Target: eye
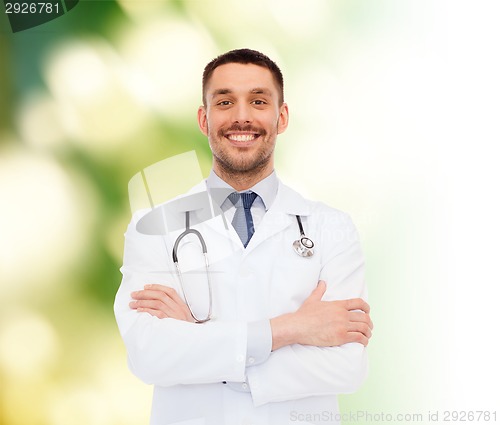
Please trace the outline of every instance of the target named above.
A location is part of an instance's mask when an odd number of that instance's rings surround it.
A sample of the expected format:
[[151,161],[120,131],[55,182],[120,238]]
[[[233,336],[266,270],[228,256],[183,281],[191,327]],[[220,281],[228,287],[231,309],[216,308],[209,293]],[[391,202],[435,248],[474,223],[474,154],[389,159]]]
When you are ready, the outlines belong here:
[[260,99],[252,101],[253,104],[258,105],[266,105],[264,104],[268,103],[263,100]]
[[221,101],[216,104],[218,106],[228,106],[232,104],[232,102],[228,100],[223,100],[225,101]]

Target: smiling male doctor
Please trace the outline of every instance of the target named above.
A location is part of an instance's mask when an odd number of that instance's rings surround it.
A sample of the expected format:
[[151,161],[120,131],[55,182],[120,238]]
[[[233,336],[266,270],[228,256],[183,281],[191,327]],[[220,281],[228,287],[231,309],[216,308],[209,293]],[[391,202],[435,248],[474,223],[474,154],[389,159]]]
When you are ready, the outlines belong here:
[[[288,107],[284,100],[282,74],[276,64],[263,54],[249,49],[240,49],[223,54],[208,64],[203,75],[203,104],[198,111],[199,128],[208,138],[213,157],[213,169],[203,186],[210,192],[222,188],[234,193],[220,201],[220,206],[233,226],[226,233],[218,231],[212,223],[201,223],[198,227],[207,241],[209,255],[228,242],[232,250],[212,266],[220,272],[213,275],[214,319],[202,324],[195,322],[181,294],[176,275],[158,273],[174,269],[161,236],[142,235],[136,229],[137,215],[127,229],[122,282],[115,301],[116,318],[127,348],[130,368],[141,380],[155,385],[151,425],[250,425],[329,424],[340,423],[336,394],[355,392],[365,378],[367,366],[366,349],[373,325],[369,315],[363,269],[364,262],[355,228],[347,215],[317,202],[308,201],[279,181],[274,170],[274,151],[277,135],[287,130],[289,116]],[[297,215],[301,217],[305,231],[315,244],[315,254],[308,258],[300,257],[292,248],[292,242],[298,238]],[[204,304],[194,296],[193,305]]]

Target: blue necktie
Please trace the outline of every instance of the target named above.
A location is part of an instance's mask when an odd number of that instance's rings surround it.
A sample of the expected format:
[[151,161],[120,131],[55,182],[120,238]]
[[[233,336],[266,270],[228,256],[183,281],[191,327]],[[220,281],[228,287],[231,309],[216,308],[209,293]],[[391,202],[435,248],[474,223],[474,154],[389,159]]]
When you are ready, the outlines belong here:
[[254,232],[254,225],[250,209],[254,201],[258,195],[253,192],[247,192],[243,193],[233,192],[228,197],[236,208],[236,211],[232,221],[232,224],[245,247],[247,246]]

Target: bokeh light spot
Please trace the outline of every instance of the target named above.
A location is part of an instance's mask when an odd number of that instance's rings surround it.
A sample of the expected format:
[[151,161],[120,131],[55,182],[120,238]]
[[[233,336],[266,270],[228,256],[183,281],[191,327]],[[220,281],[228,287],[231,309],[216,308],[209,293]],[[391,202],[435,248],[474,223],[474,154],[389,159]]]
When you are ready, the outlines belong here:
[[59,345],[57,336],[52,326],[46,319],[31,312],[25,311],[13,314],[9,314],[9,316],[0,327],[0,369],[8,376],[15,378],[31,378],[42,374],[48,370],[47,368],[54,363],[57,358]]
[[59,106],[59,112],[68,137],[79,142],[87,149],[99,152],[112,151],[135,135],[144,124],[147,118],[147,111],[137,100],[127,86],[127,73],[123,71],[123,64],[120,58],[109,44],[101,40],[90,39],[69,42],[55,49],[47,59],[45,69],[45,79]]
[[0,211],[0,264],[2,283],[0,287],[0,305],[7,294],[14,295],[29,290],[47,288],[60,283],[61,273],[75,260],[87,241],[88,233],[95,207],[92,199],[85,197],[85,188],[76,186],[68,174],[52,159],[44,155],[29,153],[23,150],[2,151],[0,158],[0,200],[2,204]]

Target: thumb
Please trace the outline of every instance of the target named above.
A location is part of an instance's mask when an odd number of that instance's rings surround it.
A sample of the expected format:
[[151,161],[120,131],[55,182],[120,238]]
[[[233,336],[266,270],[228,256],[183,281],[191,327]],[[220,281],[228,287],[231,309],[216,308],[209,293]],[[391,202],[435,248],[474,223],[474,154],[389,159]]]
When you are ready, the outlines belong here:
[[326,282],[322,280],[320,280],[317,286],[312,292],[308,298],[308,301],[321,301],[322,298],[327,289]]

